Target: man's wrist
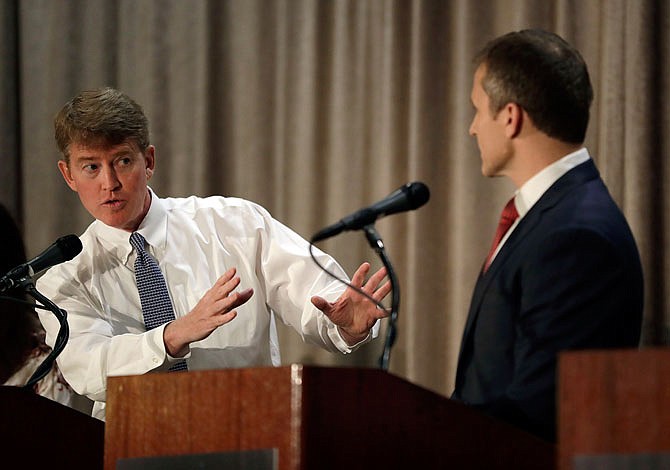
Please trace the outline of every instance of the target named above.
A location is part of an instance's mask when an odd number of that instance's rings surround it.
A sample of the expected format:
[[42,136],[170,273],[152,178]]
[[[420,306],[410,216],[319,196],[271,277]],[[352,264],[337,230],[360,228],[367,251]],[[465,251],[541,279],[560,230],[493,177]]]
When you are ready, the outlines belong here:
[[353,335],[349,333],[344,329],[338,326],[338,331],[340,335],[349,346],[355,346],[360,343],[364,341],[369,336],[370,332],[368,331],[361,335]]
[[165,345],[166,353],[173,358],[183,358],[189,351],[189,344],[179,340],[178,329],[175,324],[176,321],[172,321],[165,326],[163,334],[163,340]]

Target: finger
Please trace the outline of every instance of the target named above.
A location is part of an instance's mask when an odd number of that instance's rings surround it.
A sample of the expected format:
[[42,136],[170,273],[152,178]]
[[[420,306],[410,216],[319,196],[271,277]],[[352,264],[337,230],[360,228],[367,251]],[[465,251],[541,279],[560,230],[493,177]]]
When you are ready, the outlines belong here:
[[381,308],[377,307],[375,316],[377,320],[381,320],[390,316],[391,312],[391,308]]
[[377,289],[379,285],[386,276],[387,274],[386,268],[381,268],[371,276],[365,284],[366,292],[373,292]]
[[388,281],[385,283],[379,288],[375,290],[372,296],[377,302],[379,302],[385,298],[391,291],[392,289],[392,285],[390,281]]
[[250,288],[234,294],[226,299],[227,303],[232,300],[232,302],[228,306],[221,309],[221,314],[216,316],[216,325],[220,326],[230,322],[237,316],[237,310],[232,310],[247,302],[253,296],[253,289]]
[[232,298],[232,305],[228,308],[236,308],[242,305],[248,301],[252,296],[254,292],[252,288],[248,288],[240,292],[236,292],[231,296],[229,296],[229,299]]
[[323,312],[327,314],[330,310],[330,303],[326,300],[321,297],[317,296],[313,296],[311,299],[312,304],[318,309]]
[[216,287],[215,291],[217,295],[217,298],[224,298],[230,295],[239,285],[241,281],[239,277],[234,277],[221,285]]
[[215,304],[216,311],[218,315],[231,311],[247,302],[251,298],[253,294],[253,289],[249,288],[244,290],[240,292],[235,292],[220,299]]
[[227,312],[214,318],[215,326],[218,327],[226,324],[233,320],[237,316],[237,312],[236,310],[232,310],[232,311]]
[[370,263],[364,262],[355,272],[352,277],[351,284],[357,287],[362,286],[367,275],[370,269]]
[[226,271],[223,275],[219,277],[208,291],[206,295],[210,297],[214,301],[218,300],[228,295],[239,283],[239,277],[235,277],[236,269],[233,267]]
[[218,278],[213,287],[216,286],[221,286],[232,279],[235,276],[236,272],[236,268],[234,267],[230,267],[224,274]]

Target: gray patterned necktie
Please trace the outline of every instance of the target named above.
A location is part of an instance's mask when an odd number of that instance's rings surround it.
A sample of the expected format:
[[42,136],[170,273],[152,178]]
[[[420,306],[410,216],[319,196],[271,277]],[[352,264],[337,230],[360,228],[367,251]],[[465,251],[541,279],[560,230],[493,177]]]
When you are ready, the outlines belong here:
[[[145,239],[138,232],[133,232],[130,237],[130,243],[136,251],[137,257],[134,264],[136,281],[141,303],[146,330],[150,330],[175,319],[174,313],[165,280],[156,261],[148,254],[145,248]],[[188,370],[185,361],[181,360],[170,367],[170,371]]]

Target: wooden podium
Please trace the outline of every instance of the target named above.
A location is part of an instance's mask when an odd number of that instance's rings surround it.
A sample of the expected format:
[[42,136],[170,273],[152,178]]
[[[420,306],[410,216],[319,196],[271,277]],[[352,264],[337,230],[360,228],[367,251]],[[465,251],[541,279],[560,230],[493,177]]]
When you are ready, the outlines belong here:
[[670,468],[670,347],[653,349],[568,352],[561,354],[559,364],[559,470],[571,470],[581,468],[606,468],[611,469],[628,468]]
[[[381,370],[371,369],[327,368],[293,365],[288,367],[166,373],[127,377],[109,377],[108,382],[105,437],[105,469],[134,468],[170,468],[169,456],[175,459],[190,455],[211,456],[268,450],[275,456],[274,467],[282,470],[364,468],[422,468],[551,469],[555,467],[555,446]],[[255,466],[225,468],[267,468]],[[158,460],[163,463],[151,466]]]
[[[0,443],[3,458],[7,462],[13,462],[17,468],[66,468],[70,470],[94,470],[103,468],[104,423],[73,409],[22,388],[10,386],[0,386]],[[4,464],[3,468],[13,468]]]

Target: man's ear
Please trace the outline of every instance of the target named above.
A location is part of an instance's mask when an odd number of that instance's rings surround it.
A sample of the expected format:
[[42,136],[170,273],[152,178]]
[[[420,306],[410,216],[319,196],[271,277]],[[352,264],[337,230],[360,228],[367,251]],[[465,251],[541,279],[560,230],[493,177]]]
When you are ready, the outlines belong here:
[[72,190],[76,192],[77,188],[76,181],[73,179],[67,162],[63,160],[58,160],[58,167],[65,181],[70,188]]
[[155,165],[155,148],[153,145],[149,145],[146,150],[144,156],[145,156],[145,160],[147,180],[151,178],[153,174]]
[[511,139],[517,137],[521,132],[524,121],[524,112],[522,107],[516,103],[510,102],[505,106],[504,111],[506,114],[506,133],[507,137]]

